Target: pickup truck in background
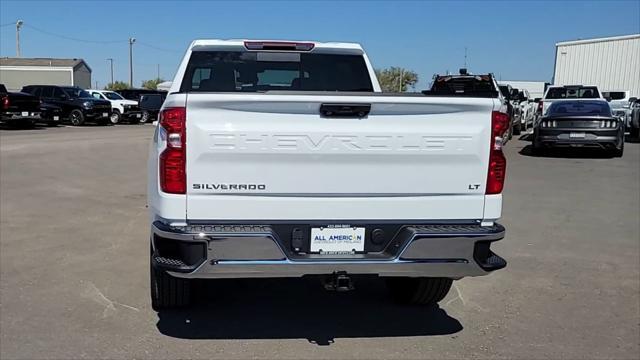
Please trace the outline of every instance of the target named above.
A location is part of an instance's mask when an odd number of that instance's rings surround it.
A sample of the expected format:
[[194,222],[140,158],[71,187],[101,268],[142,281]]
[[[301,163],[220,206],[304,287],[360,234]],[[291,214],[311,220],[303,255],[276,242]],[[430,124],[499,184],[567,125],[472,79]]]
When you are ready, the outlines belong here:
[[16,92],[8,92],[4,84],[0,84],[0,122],[8,125],[14,127],[29,128],[34,126],[40,119],[41,114],[40,103],[38,98],[26,93]]
[[88,89],[87,92],[92,96],[97,99],[105,100],[111,102],[112,111],[110,115],[110,120],[112,124],[116,124],[123,120],[133,123],[141,123],[142,114],[139,109],[137,101],[126,99],[116,92],[104,90]]
[[162,107],[150,150],[148,180],[148,203],[150,211],[150,273],[152,306],[156,309],[189,305],[193,279],[254,278],[318,276],[329,290],[345,291],[353,288],[353,279],[363,274],[384,277],[394,298],[404,303],[433,305],[444,298],[456,278],[485,275],[506,266],[506,261],[493,252],[490,244],[503,238],[505,230],[499,223],[507,161],[501,149],[510,123],[500,96],[472,95],[382,93],[366,54],[358,44],[285,41],[197,40],[190,45],[178,69],[170,91]]
[[589,100],[598,99],[603,99],[603,97],[597,86],[587,85],[564,85],[560,86],[556,85],[552,85],[547,88],[541,102],[539,104],[539,112],[540,116],[545,116],[550,105],[555,101],[569,99],[585,99]]

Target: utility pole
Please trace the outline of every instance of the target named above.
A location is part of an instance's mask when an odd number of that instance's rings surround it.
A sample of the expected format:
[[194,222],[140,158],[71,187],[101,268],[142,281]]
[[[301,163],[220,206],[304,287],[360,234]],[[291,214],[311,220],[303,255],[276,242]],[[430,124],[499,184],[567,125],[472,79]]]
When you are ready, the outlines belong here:
[[110,74],[111,84],[115,83],[114,82],[113,69],[113,58],[108,58],[105,60],[110,61]]
[[467,47],[465,47],[464,62],[464,68],[467,69]]
[[402,92],[403,79],[404,73],[404,67],[401,71],[399,81],[399,85],[398,92]]
[[135,43],[136,39],[134,38],[129,38],[129,62],[130,72],[129,83],[130,87],[133,87],[133,63],[132,56],[133,58],[132,52],[133,44]]
[[98,81],[96,79],[95,84],[95,89],[99,89],[98,85]]
[[159,81],[160,77],[160,64],[157,64],[157,78]]
[[23,21],[21,20],[17,20],[16,25],[16,57],[21,57],[20,40],[20,30],[23,24]]

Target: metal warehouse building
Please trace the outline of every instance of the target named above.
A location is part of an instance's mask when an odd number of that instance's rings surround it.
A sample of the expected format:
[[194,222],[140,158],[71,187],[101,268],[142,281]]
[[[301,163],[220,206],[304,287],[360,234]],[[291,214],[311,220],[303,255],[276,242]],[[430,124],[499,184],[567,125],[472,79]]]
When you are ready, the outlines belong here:
[[640,96],[640,34],[632,35],[562,42],[556,43],[556,54],[554,76],[554,84],[561,85],[584,84],[597,85],[601,91],[627,90],[631,91],[631,96]]
[[64,59],[42,58],[6,58],[0,58],[0,83],[4,84],[9,91],[20,91],[24,85],[74,85],[86,89],[91,87],[91,69],[83,59]]

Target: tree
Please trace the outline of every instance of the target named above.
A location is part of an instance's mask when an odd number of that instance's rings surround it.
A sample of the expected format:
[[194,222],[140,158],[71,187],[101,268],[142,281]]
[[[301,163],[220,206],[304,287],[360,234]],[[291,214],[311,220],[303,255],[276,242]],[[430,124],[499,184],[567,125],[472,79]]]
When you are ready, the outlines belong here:
[[157,79],[147,80],[143,81],[141,87],[147,89],[156,90],[158,85],[159,84],[165,81],[164,79],[160,78],[155,78]]
[[106,85],[104,89],[106,90],[115,91],[121,90],[128,89],[130,88],[128,83],[121,81],[115,81],[114,83],[110,83]]
[[376,69],[375,72],[383,92],[405,92],[409,86],[413,88],[418,81],[418,75],[413,71],[398,67],[391,67],[384,69]]

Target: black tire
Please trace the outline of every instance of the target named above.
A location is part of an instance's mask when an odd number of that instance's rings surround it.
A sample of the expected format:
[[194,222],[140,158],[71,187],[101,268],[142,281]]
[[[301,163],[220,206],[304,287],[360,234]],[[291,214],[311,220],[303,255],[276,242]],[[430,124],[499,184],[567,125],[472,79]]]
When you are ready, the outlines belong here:
[[110,124],[114,125],[119,123],[122,117],[120,111],[116,109],[115,108],[109,116],[109,120]]
[[513,134],[516,135],[520,135],[521,133],[521,123],[519,120],[513,129]]
[[624,150],[624,139],[623,139],[619,148],[614,148],[616,149],[612,150],[612,154],[614,157],[618,157],[618,158],[623,156]]
[[77,109],[75,109],[71,111],[69,115],[69,119],[72,125],[77,126],[82,126],[85,122],[84,114],[83,114],[81,110]]
[[149,121],[151,117],[151,114],[147,111],[146,110],[142,112],[142,116],[140,120],[140,123],[145,123]]
[[401,277],[397,278],[387,278],[387,286],[394,300],[400,303],[416,305],[435,305],[445,297],[451,288],[453,280],[448,278],[418,278]]
[[187,279],[176,278],[168,274],[163,270],[157,269],[150,265],[150,287],[152,308],[157,311],[165,309],[184,307],[190,305],[191,301],[191,282]]
[[640,136],[640,128],[636,128],[632,126],[630,129],[630,137],[638,139]]

